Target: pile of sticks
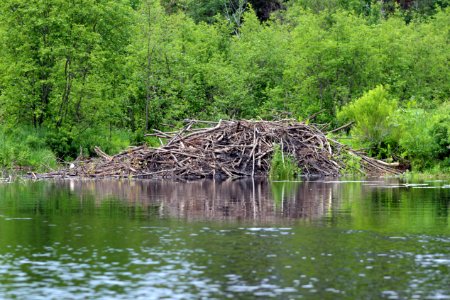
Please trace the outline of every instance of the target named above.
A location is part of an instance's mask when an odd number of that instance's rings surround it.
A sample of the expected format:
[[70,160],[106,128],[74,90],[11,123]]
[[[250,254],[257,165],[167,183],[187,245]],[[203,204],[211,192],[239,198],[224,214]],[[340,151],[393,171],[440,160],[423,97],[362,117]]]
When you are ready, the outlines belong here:
[[386,174],[397,174],[401,172],[394,165],[370,158],[361,153],[354,151],[332,139],[327,138],[325,134],[315,126],[291,120],[273,121],[226,121],[212,122],[193,120],[186,120],[187,125],[178,131],[170,132],[163,132],[156,130],[150,135],[159,138],[161,143],[161,147],[155,148],[145,146],[131,147],[125,151],[113,156],[107,154],[97,147],[94,149],[99,157],[86,160],[76,160],[67,168],[51,173],[39,175],[42,177],[76,176],[83,177],[157,177],[186,178],[267,176],[269,172],[271,159],[276,145],[280,146],[284,154],[294,157],[302,171],[302,175],[338,176],[342,169],[346,169],[346,162],[342,158],[344,153],[356,157],[361,163],[361,174],[381,173]]

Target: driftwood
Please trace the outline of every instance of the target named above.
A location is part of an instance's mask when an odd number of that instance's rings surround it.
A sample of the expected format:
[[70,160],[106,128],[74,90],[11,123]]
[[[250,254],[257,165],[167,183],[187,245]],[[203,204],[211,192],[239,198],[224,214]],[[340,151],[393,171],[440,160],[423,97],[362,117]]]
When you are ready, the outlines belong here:
[[[346,166],[345,154],[356,157],[361,163],[361,174],[398,174],[402,172],[394,164],[390,164],[368,157],[362,153],[353,150],[328,137],[320,130],[316,126],[290,120],[274,121],[223,121],[215,122],[192,120],[184,120],[188,124],[179,131],[163,132],[156,130],[151,135],[167,141],[164,145],[158,148],[143,146],[130,148],[114,156],[110,156],[95,146],[95,151],[98,157],[85,160],[76,160],[67,168],[55,172],[38,175],[42,178],[64,177],[68,176],[89,177],[180,177],[188,178],[223,177],[268,176],[271,158],[276,144],[280,145],[284,153],[291,155],[296,159],[303,175],[338,176]],[[213,125],[207,128],[197,128],[200,126]]]

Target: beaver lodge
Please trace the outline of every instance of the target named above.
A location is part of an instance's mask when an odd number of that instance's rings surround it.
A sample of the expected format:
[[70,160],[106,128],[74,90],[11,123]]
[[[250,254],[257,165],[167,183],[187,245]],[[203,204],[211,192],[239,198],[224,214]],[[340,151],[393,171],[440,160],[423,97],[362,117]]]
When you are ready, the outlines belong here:
[[55,172],[39,175],[40,178],[73,177],[127,177],[150,178],[155,177],[186,178],[268,176],[271,159],[276,147],[280,147],[285,155],[290,155],[295,159],[304,176],[337,176],[347,169],[349,158],[354,158],[360,163],[356,171],[364,175],[383,174],[401,174],[397,163],[391,164],[368,157],[364,153],[353,150],[328,137],[317,126],[291,120],[273,121],[224,121],[214,122],[187,120],[187,125],[178,131],[172,132],[163,132],[156,130],[148,135],[159,137],[162,146],[155,148],[146,146],[132,147],[114,156],[108,155],[96,146],[95,151],[99,157],[86,159],[79,158],[68,167]]

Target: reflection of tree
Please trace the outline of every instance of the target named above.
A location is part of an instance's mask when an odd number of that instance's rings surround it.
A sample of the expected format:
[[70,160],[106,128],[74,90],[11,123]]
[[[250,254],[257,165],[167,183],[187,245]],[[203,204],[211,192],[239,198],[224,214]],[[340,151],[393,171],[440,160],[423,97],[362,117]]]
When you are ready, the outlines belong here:
[[215,181],[211,180],[193,181],[189,182],[164,180],[154,181],[72,181],[64,184],[69,185],[70,189],[82,197],[89,195],[94,197],[98,206],[106,199],[117,199],[123,201],[128,205],[136,205],[146,208],[152,207],[157,208],[158,213],[162,216],[202,219],[249,219],[272,220],[279,217],[298,218],[314,218],[322,216],[330,208],[331,200],[332,185],[321,183],[297,183],[279,182],[270,184],[265,180],[242,179],[238,180]]
[[43,215],[68,217],[97,214],[145,218],[151,216],[173,217],[187,219],[218,220],[237,219],[269,222],[282,219],[315,219],[327,216],[326,221],[335,226],[351,226],[361,229],[379,230],[380,226],[394,230],[419,231],[439,225],[440,228],[448,228],[450,221],[450,190],[439,188],[435,189],[407,187],[397,179],[367,182],[323,181],[288,182],[270,182],[260,179],[244,179],[232,181],[217,181],[209,180],[186,182],[164,180],[140,181],[97,180],[46,182],[0,186],[0,215]]

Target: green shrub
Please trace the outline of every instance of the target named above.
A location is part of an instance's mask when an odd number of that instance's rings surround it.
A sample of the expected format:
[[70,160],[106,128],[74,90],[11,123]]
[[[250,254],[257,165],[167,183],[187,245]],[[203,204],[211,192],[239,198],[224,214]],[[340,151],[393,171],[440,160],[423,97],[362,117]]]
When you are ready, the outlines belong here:
[[[431,110],[427,110],[418,106],[414,101],[409,102],[402,108],[398,108],[397,101],[390,99],[389,95],[383,86],[377,86],[376,88],[366,93],[362,97],[343,107],[338,113],[338,119],[342,122],[354,121],[354,124],[350,132],[353,139],[347,143],[352,147],[368,149],[368,154],[382,159],[403,158],[411,162],[413,169],[418,171],[427,170],[434,168],[447,169],[450,153],[450,103],[445,103],[438,108]],[[351,169],[357,169],[357,161],[353,167],[352,158],[343,157],[348,161],[349,169],[343,172],[352,172]]]
[[75,147],[79,150],[81,146],[83,149],[83,153],[91,155],[93,154],[93,150],[95,146],[99,147],[104,151],[109,154],[116,154],[128,147],[130,144],[131,134],[127,130],[99,128],[93,128],[85,131],[77,135],[74,141]]
[[74,142],[73,133],[68,130],[63,128],[56,130],[52,130],[47,133],[45,139],[46,143],[55,154],[60,159],[67,157],[76,157],[79,150],[76,146]]
[[14,149],[12,144],[10,140],[6,138],[4,134],[0,132],[0,168],[8,168],[12,167],[12,164],[14,160]]
[[433,114],[433,123],[431,129],[431,133],[436,144],[435,157],[440,160],[450,160],[450,101],[449,101],[435,110]]
[[0,168],[29,167],[37,171],[47,170],[51,168],[56,168],[57,164],[57,158],[67,160],[75,159],[80,153],[81,148],[84,156],[93,155],[94,146],[98,146],[107,153],[112,154],[118,153],[126,148],[130,145],[130,133],[126,130],[98,128],[89,128],[82,132],[62,128],[49,130],[37,129],[30,127],[20,127],[12,129],[4,127],[0,127]]
[[345,166],[344,168],[340,170],[340,174],[343,175],[361,175],[362,170],[361,165],[361,158],[357,156],[351,154],[347,152],[342,152],[339,157],[342,162],[343,160],[343,162]]
[[337,117],[342,122],[354,121],[354,124],[350,132],[353,138],[357,139],[363,145],[372,149],[375,155],[389,143],[395,143],[391,139],[393,132],[396,129],[390,121],[391,116],[397,108],[397,101],[390,98],[386,89],[381,84],[375,88],[369,91],[359,98],[345,106],[338,112]]
[[435,148],[435,144],[431,132],[431,121],[429,113],[422,109],[413,108],[415,109],[403,109],[396,112],[393,121],[395,120],[396,125],[398,129],[396,135],[400,149],[400,156],[409,160],[411,163],[414,169],[422,169],[428,166],[433,158],[433,153]]
[[272,180],[286,180],[294,178],[302,173],[300,168],[299,168],[295,158],[290,155],[283,153],[282,149],[281,149],[280,145],[274,145],[274,152],[272,157],[269,175]]
[[46,142],[59,159],[72,160],[79,156],[81,150],[84,157],[85,156],[94,155],[94,147],[98,146],[104,151],[109,154],[114,154],[120,152],[130,145],[131,134],[126,130],[99,128],[89,128],[83,131],[79,131],[75,129],[70,131],[61,127],[60,129],[51,131],[46,135]]
[[439,165],[445,168],[450,154],[450,105],[446,104],[435,110],[427,110],[417,107],[413,104],[407,108],[398,110],[393,116],[391,121],[397,128],[395,136],[398,141],[401,156],[411,161],[412,166],[416,170],[432,169],[435,165]]
[[30,167],[35,171],[42,171],[55,168],[57,164],[55,156],[48,146],[46,145],[44,137],[45,133],[44,131],[28,127],[21,127],[10,129],[4,127],[0,127],[0,168],[6,169],[10,169],[14,167]]

